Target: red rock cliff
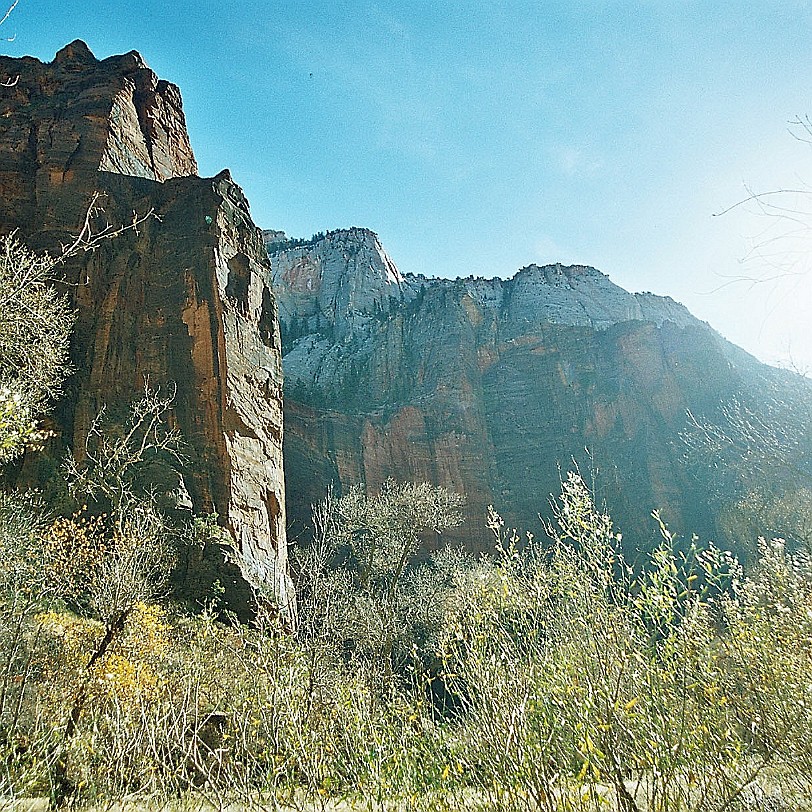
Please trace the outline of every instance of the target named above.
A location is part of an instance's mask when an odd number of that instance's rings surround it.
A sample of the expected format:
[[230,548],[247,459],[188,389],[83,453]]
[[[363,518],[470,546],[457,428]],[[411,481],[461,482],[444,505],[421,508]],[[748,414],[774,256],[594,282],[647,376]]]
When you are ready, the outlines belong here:
[[[66,273],[79,315],[72,354],[76,370],[57,415],[64,442],[81,449],[89,424],[103,404],[115,413],[139,396],[146,378],[154,385],[177,385],[173,416],[189,447],[191,460],[183,476],[197,509],[217,512],[230,529],[256,581],[263,581],[284,606],[288,599],[284,482],[282,466],[282,373],[275,299],[268,284],[268,260],[244,196],[226,171],[211,179],[198,178],[177,87],[157,78],[136,52],[98,61],[82,42],[73,42],[46,65],[34,59],[0,58],[0,75],[19,78],[14,86],[0,90],[0,223],[5,233],[17,227],[32,246],[53,251],[75,234],[93,195],[98,192],[108,220],[113,224],[130,222],[134,213],[156,212],[156,217],[67,265]],[[206,589],[200,581],[218,578],[240,590],[240,582],[216,555],[211,561],[189,560],[188,589]]]

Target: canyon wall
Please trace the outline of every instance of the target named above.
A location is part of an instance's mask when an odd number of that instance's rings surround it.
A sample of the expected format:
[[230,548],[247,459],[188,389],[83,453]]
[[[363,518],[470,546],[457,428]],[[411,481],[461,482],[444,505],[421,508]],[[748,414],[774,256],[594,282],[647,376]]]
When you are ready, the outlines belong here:
[[[216,579],[224,585],[232,604],[243,606],[247,600],[246,577],[272,596],[286,613],[291,596],[287,572],[286,522],[282,452],[282,389],[281,344],[267,256],[244,195],[225,170],[213,178],[198,178],[177,86],[157,78],[136,52],[99,61],[79,40],[63,48],[49,64],[30,58],[0,58],[0,76],[9,77],[14,86],[0,88],[0,223],[3,234],[16,229],[30,246],[56,254],[78,234],[94,195],[104,210],[104,221],[117,226],[152,213],[141,225],[67,261],[63,269],[65,285],[78,312],[71,356],[75,371],[55,412],[58,443],[81,453],[90,424],[103,406],[111,416],[123,416],[146,386],[176,392],[170,419],[183,434],[187,462],[181,473],[196,511],[217,513],[242,554],[244,573],[223,561],[223,550],[188,551],[179,580],[189,596],[203,597]],[[47,455],[26,461],[35,478],[49,462]]]
[[487,505],[495,505],[509,524],[541,533],[539,514],[549,517],[549,495],[559,492],[559,475],[576,464],[610,511],[634,550],[646,549],[658,536],[650,513],[656,508],[687,539],[694,532],[713,537],[717,529],[706,476],[688,467],[680,434],[689,428],[687,414],[718,416],[725,403],[743,395],[767,398],[785,374],[765,366],[732,345],[670,298],[626,292],[593,267],[528,265],[510,279],[443,279],[401,274],[370,230],[349,228],[300,244],[267,235],[282,329],[285,376],[286,465],[291,532],[306,532],[310,504],[321,496],[330,481],[342,487],[361,481],[374,490],[386,478],[435,482],[467,495],[467,522],[442,540],[460,541],[477,550],[491,547],[484,523]]

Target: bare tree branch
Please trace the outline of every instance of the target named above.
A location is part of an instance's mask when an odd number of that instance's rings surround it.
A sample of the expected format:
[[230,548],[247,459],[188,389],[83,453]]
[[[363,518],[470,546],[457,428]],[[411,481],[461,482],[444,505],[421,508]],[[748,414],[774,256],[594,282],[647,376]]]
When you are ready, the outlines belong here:
[[[0,18],[0,25],[3,25],[8,19],[18,4],[20,0],[14,0],[8,8],[2,18]],[[19,76],[10,79],[6,79],[0,82],[0,87],[10,88],[16,86],[19,80]],[[16,36],[13,36],[5,38],[5,42],[13,42]]]
[[112,225],[105,217],[103,226],[97,228],[96,223],[104,214],[104,209],[99,202],[104,195],[98,192],[94,192],[85,214],[78,233],[72,237],[72,242],[61,245],[61,253],[56,262],[63,262],[74,255],[95,250],[103,241],[117,237],[129,231],[139,234],[139,227],[149,220],[154,219],[160,221],[160,217],[155,212],[154,208],[149,209],[145,214],[139,214],[133,210],[132,218],[128,223],[118,226]]
[[810,189],[792,189],[786,188],[784,189],[773,190],[758,193],[748,190],[748,196],[720,211],[712,213],[713,217],[723,216],[731,211],[748,203],[761,201],[765,198],[778,195],[799,194],[810,195],[812,192]]
[[0,17],[0,25],[4,24],[8,19],[18,4],[20,0],[14,0],[5,13],[1,19]]

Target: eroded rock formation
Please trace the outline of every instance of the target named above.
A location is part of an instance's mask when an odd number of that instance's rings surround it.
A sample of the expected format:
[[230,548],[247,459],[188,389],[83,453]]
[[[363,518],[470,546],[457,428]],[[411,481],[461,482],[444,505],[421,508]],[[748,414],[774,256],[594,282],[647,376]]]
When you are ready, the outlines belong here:
[[[214,178],[198,178],[177,86],[158,79],[136,52],[98,61],[82,41],[65,46],[48,65],[31,58],[0,58],[0,75],[16,78],[14,86],[0,89],[0,225],[4,233],[17,228],[33,247],[55,252],[75,234],[95,193],[110,223],[125,224],[151,211],[157,215],[130,231],[69,262],[64,271],[79,315],[72,352],[76,371],[56,415],[62,442],[81,450],[91,422],[103,405],[111,414],[124,413],[145,385],[177,387],[172,415],[188,446],[184,479],[197,510],[216,511],[232,533],[254,580],[265,584],[284,608],[288,599],[284,484],[282,462],[282,378],[279,331],[265,250],[243,194],[226,170]],[[220,579],[242,601],[244,584],[215,551],[210,560],[193,552],[187,563],[186,590],[201,595],[213,579]]]
[[686,413],[713,414],[742,391],[764,393],[775,385],[777,373],[731,345],[673,300],[648,294],[629,294],[592,267],[527,266],[510,279],[436,279],[400,274],[371,231],[350,228],[305,244],[285,243],[278,235],[268,240],[282,328],[285,373],[286,467],[293,533],[306,527],[308,507],[332,481],[342,486],[361,481],[374,489],[387,477],[436,482],[468,496],[468,520],[455,537],[475,547],[490,546],[483,522],[488,504],[496,506],[510,524],[540,532],[538,513],[548,514],[548,495],[559,491],[559,472],[577,463],[588,480],[594,469],[597,492],[636,549],[648,545],[658,531],[649,514],[657,507],[678,532],[712,534],[716,530],[704,482],[686,469],[680,433],[687,428]]

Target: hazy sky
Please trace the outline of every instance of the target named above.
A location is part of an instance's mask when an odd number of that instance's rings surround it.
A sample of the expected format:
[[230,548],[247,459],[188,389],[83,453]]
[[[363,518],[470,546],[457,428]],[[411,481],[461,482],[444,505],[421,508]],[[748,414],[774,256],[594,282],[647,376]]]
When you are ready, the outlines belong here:
[[[4,52],[49,60],[64,43],[82,37],[99,58],[137,49],[161,77],[179,83],[201,174],[212,175],[227,166],[248,195],[256,223],[298,236],[354,224],[374,229],[401,270],[436,275],[509,276],[525,264],[561,261],[594,265],[627,289],[672,295],[726,336],[767,361],[790,357],[812,368],[812,195],[763,198],[781,209],[759,212],[756,203],[714,216],[749,193],[812,185],[812,146],[793,137],[788,121],[812,113],[812,3],[791,0],[634,2],[449,2],[203,0],[22,0],[3,30],[16,38]],[[774,282],[746,283],[740,277],[778,277]]]

